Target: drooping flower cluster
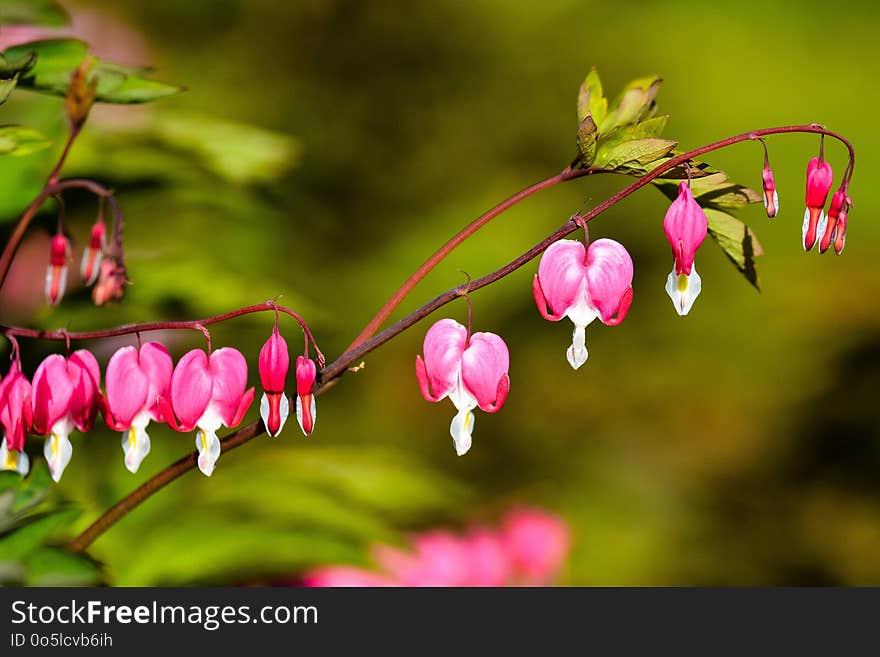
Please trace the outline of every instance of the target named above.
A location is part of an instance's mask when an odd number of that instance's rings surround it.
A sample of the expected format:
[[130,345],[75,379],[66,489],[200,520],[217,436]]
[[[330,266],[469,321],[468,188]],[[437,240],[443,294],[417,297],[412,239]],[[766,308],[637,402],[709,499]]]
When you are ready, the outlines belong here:
[[380,587],[384,586],[451,587],[546,586],[554,583],[570,551],[571,537],[569,527],[558,517],[534,508],[516,508],[509,512],[498,527],[475,526],[460,534],[446,530],[434,530],[413,536],[408,550],[378,544],[372,550],[378,571],[346,566],[329,566],[316,569],[303,578],[306,586],[323,587]]
[[[24,448],[27,433],[45,437],[44,453],[52,478],[59,482],[74,453],[70,437],[75,429],[84,433],[91,430],[99,409],[108,428],[121,432],[125,467],[136,473],[152,446],[146,429],[150,422],[167,423],[178,432],[196,431],[199,469],[211,476],[222,448],[216,432],[222,427],[232,428],[240,424],[254,398],[254,388],[246,389],[249,368],[243,354],[227,346],[209,353],[197,348],[184,355],[175,366],[167,348],[156,341],[137,346],[123,346],[109,360],[104,377],[105,391],[101,392],[101,371],[93,353],[81,348],[67,357],[55,353],[45,358],[35,372],[32,383],[23,375],[17,354],[7,375],[0,382],[0,421],[5,436],[0,445],[0,470],[11,470],[27,475],[30,462]],[[260,374],[265,390],[262,406],[267,431],[275,437],[280,432],[287,415],[288,402],[283,393],[288,364],[287,345],[278,333],[277,324],[260,357]],[[301,426],[306,436],[314,429],[315,407],[313,388],[317,372],[313,361],[302,355],[297,362],[297,408]]]

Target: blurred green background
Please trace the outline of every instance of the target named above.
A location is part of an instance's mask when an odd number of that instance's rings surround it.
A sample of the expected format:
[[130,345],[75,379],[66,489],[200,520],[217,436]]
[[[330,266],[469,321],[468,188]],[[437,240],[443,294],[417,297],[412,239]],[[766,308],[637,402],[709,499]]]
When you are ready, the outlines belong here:
[[[667,200],[648,188],[591,223],[591,235],[623,241],[635,259],[634,305],[622,326],[587,328],[590,361],[575,373],[564,360],[571,325],[547,323],[536,312],[530,289],[535,263],[473,296],[475,329],[501,333],[510,347],[512,389],[503,413],[478,415],[472,451],[456,458],[447,432],[453,406],[423,402],[412,370],[428,321],[368,356],[364,371],[348,376],[318,401],[317,431],[306,440],[291,423],[279,439],[260,438],[222,457],[212,479],[192,471],[125,518],[92,546],[107,582],[124,585],[259,582],[291,579],[317,563],[368,563],[368,544],[397,541],[407,531],[493,518],[517,500],[559,512],[573,527],[576,542],[562,583],[581,585],[734,584],[880,584],[880,274],[877,269],[880,142],[874,123],[878,16],[872,2],[761,2],[521,2],[438,0],[424,3],[256,0],[83,2],[64,3],[74,17],[73,30],[109,60],[158,66],[157,78],[189,87],[186,93],[146,106],[97,108],[64,173],[94,177],[115,188],[127,218],[127,262],[133,283],[121,305],[95,309],[82,289],[52,312],[37,301],[54,212],[48,204],[9,281],[0,320],[81,330],[133,321],[201,317],[276,296],[306,316],[330,360],[339,354],[398,284],[452,233],[509,194],[564,167],[574,155],[576,89],[591,66],[597,66],[610,96],[632,78],[657,72],[666,79],[657,101],[671,119],[665,133],[689,148],[753,128],[816,121],[849,136],[858,152],[847,246],[843,256],[804,254],[800,241],[805,166],[818,144],[812,135],[768,139],[781,202],[781,214],[771,222],[758,204],[739,214],[762,239],[761,294],[750,287],[709,239],[696,256],[704,288],[689,317],[679,319],[663,289],[672,260],[661,228]],[[602,201],[628,180],[604,176],[567,183],[523,202],[473,238],[423,282],[395,318],[463,280],[489,272],[537,242],[577,210]],[[153,450],[136,476],[124,470],[118,435],[101,428],[73,438],[75,456],[49,502],[71,502],[81,509],[75,530],[193,446],[191,436],[153,425]],[[64,135],[63,101],[17,91],[2,110],[3,120],[37,126],[59,141],[53,150],[0,161],[0,209],[7,228],[41,186]],[[213,330],[215,345],[235,345],[248,356],[256,385],[256,356],[272,325],[270,316],[238,319]],[[760,188],[761,149],[749,142],[706,158],[738,181]],[[71,230],[81,248],[96,213],[93,199],[71,194],[67,199]],[[194,335],[163,335],[176,355],[201,343]],[[26,374],[55,345],[26,343]],[[102,363],[125,340],[90,344]],[[830,143],[826,153],[839,175],[845,165],[843,148]],[[466,317],[466,305],[457,302],[429,319]],[[283,327],[293,349],[302,339],[295,323]],[[28,450],[35,460],[42,443],[33,438]]]

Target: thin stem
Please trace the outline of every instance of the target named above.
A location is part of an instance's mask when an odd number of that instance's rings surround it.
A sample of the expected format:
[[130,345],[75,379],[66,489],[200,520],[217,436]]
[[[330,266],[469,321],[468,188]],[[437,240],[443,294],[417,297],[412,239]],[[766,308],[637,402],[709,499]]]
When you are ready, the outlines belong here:
[[577,169],[573,170],[569,167],[557,174],[528,187],[508,198],[478,217],[455,235],[426,260],[400,287],[379,310],[363,329],[347,349],[349,351],[357,347],[374,335],[384,322],[420,281],[460,244],[504,211],[539,191],[552,187],[559,183],[598,172],[592,169]]
[[48,183],[26,209],[19,220],[0,256],[0,289],[5,281],[14,256],[28,227],[40,208],[47,199],[67,189],[76,188],[84,189],[93,193],[100,197],[109,197],[113,203],[110,190],[96,182],[85,179],[70,179],[62,181]]
[[72,125],[61,154],[55,166],[48,177],[46,185],[49,186],[55,184],[58,180],[62,169],[69,154],[73,144],[80,132],[83,125]]
[[[767,135],[798,132],[823,134],[834,138],[846,145],[850,154],[850,173],[854,163],[854,149],[848,140],[815,124],[770,128],[742,134],[712,143],[673,158],[618,192],[585,214],[578,217],[581,221],[571,219],[533,247],[504,266],[489,274],[443,293],[388,328],[348,349],[334,362],[322,369],[319,385],[314,394],[319,395],[334,385],[343,373],[366,354],[376,349],[443,306],[465,293],[469,293],[498,281],[529,262],[542,253],[552,244],[570,234],[606,210],[670,170],[701,155],[733,144]],[[88,528],[68,545],[72,550],[84,551],[105,531],[131,510],[169,483],[197,465],[197,453],[193,452],[160,472],[105,512]],[[259,420],[233,432],[221,440],[221,452],[228,451],[264,433],[263,423]],[[555,176],[524,190],[512,198],[524,199],[538,189],[547,187],[562,181]],[[489,212],[495,216],[515,203],[501,204]]]
[[154,331],[184,329],[190,329],[202,332],[211,344],[205,326],[222,322],[245,315],[267,311],[280,312],[295,318],[314,347],[319,360],[325,360],[311,331],[303,318],[296,312],[286,307],[277,305],[274,301],[267,301],[203,319],[183,321],[171,321],[129,324],[107,329],[83,332],[70,332],[64,329],[42,330],[0,325],[0,333],[10,337],[22,337],[34,339],[76,341],[93,340]]

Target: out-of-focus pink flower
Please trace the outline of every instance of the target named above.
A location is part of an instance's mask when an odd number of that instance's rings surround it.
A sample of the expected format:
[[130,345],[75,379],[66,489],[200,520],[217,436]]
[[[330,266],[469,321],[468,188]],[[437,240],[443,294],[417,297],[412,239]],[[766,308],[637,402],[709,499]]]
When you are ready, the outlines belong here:
[[0,382],[0,424],[3,428],[4,435],[0,442],[0,470],[9,470],[16,471],[23,476],[29,472],[29,459],[24,450],[27,431],[33,421],[33,415],[31,403],[31,385],[21,371],[17,357],[13,362],[7,375]]
[[683,180],[679,186],[679,195],[669,208],[664,219],[664,231],[674,254],[674,266],[668,277],[665,289],[672,300],[677,313],[681,316],[688,314],[701,289],[701,279],[694,265],[696,251],[705,239],[708,229],[708,221],[704,211],[694,198],[689,183]]
[[296,361],[295,369],[297,386],[296,415],[301,429],[306,436],[310,435],[314,429],[316,418],[316,401],[313,392],[317,371],[314,361],[304,356],[299,356]]
[[773,218],[778,214],[779,208],[779,201],[774,178],[772,170],[768,164],[762,169],[762,177],[763,197],[766,211],[768,218]]
[[509,392],[509,352],[503,339],[496,334],[485,332],[475,333],[469,336],[466,328],[452,319],[442,319],[435,323],[426,334],[423,345],[424,361],[420,355],[416,359],[416,373],[422,395],[428,401],[437,402],[449,396],[458,411],[451,424],[450,431],[458,456],[466,453],[471,447],[474,416],[471,410],[478,406],[484,411],[492,413],[501,409]]
[[346,566],[328,566],[314,570],[304,578],[303,585],[311,587],[386,587],[399,586],[391,578],[363,569]]
[[59,481],[72,455],[72,446],[68,437],[74,428],[86,433],[92,428],[97,411],[97,397],[100,380],[100,369],[94,356],[86,349],[74,351],[68,359],[58,354],[50,355],[39,365],[33,379],[32,391],[33,409],[33,432],[46,437],[44,452],[53,480]]
[[848,218],[848,212],[852,205],[852,199],[847,195],[844,203],[839,213],[834,239],[834,247],[837,255],[841,254],[846,242],[846,233]]
[[289,414],[289,402],[284,390],[289,366],[289,358],[287,344],[278,331],[277,320],[271,335],[261,349],[259,356],[259,372],[264,393],[261,398],[260,407],[260,414],[269,436],[275,437],[279,434],[283,427]]
[[578,240],[560,240],[551,245],[542,256],[538,271],[533,280],[533,295],[541,315],[552,322],[568,317],[575,326],[571,345],[566,352],[567,361],[576,370],[589,358],[585,342],[585,327],[598,317],[606,325],[614,326],[622,322],[632,302],[633,263],[626,249],[619,243],[610,239],[600,239],[591,243],[588,249]]
[[806,192],[806,207],[802,229],[804,250],[809,251],[815,243],[819,233],[825,233],[827,219],[824,213],[824,206],[833,182],[833,172],[830,164],[820,156],[810,159],[807,169]]
[[187,432],[198,428],[195,442],[199,453],[198,466],[206,476],[211,476],[222,448],[216,433],[222,425],[231,429],[239,424],[253,400],[254,387],[245,391],[247,380],[247,362],[237,349],[225,347],[212,352],[210,358],[202,349],[191,350],[180,359],[172,375],[170,401],[167,397],[159,396],[159,404],[164,418],[176,431]]
[[105,381],[106,397],[99,395],[98,402],[106,423],[111,429],[122,432],[122,448],[125,454],[124,462],[130,472],[135,473],[150,450],[150,439],[146,429],[151,420],[160,422],[164,421],[158,403],[159,396],[169,396],[173,365],[172,359],[165,346],[157,342],[147,342],[138,349],[132,346],[125,346],[116,351],[107,365]]
[[505,519],[503,530],[503,542],[505,550],[525,584],[536,585],[544,585],[554,579],[569,553],[571,542],[570,530],[560,518],[537,509],[529,508],[519,508],[510,512]]
[[70,244],[68,240],[62,233],[53,236],[50,253],[50,261],[46,271],[45,286],[45,295],[50,305],[54,306],[58,304],[64,295],[67,287],[68,269],[68,263],[70,255]]
[[474,587],[516,585],[548,585],[553,583],[570,549],[569,529],[561,519],[536,509],[520,508],[509,513],[500,529],[480,525],[460,534],[445,530],[432,530],[413,536],[410,545],[404,548],[381,545],[374,546],[372,552],[377,571],[341,566],[322,567],[308,574],[303,581],[310,586],[359,586]]
[[92,285],[97,280],[104,251],[106,247],[106,227],[104,221],[100,220],[93,225],[91,233],[89,244],[84,250],[81,262],[80,271],[81,277],[85,285]]

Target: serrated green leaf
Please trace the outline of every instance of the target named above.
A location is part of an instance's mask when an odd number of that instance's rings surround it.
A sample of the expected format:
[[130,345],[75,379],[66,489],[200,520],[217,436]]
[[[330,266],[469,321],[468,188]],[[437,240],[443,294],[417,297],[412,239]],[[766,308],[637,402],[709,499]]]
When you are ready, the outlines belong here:
[[578,166],[589,167],[593,162],[595,158],[597,150],[597,140],[598,134],[596,124],[591,116],[587,115],[580,123],[577,135],[578,158],[576,162]]
[[40,546],[61,529],[71,524],[80,513],[77,509],[70,507],[62,507],[46,513],[27,517],[18,524],[0,535],[0,561],[16,561],[21,559],[30,551]]
[[[88,53],[88,47],[85,42],[75,39],[53,39],[27,43],[7,49],[2,55],[8,60],[35,52],[37,59],[32,69],[20,77],[18,86],[53,95],[66,96],[72,71],[80,65]],[[98,60],[88,75],[90,80],[97,80],[96,102],[121,104],[144,103],[178,93],[182,88],[146,78],[151,69],[140,67],[129,67]]]
[[49,74],[70,72],[79,66],[87,54],[89,46],[82,40],[70,38],[61,38],[59,39],[47,39],[28,42],[7,48],[2,54],[7,61],[14,61],[35,54],[37,59],[32,68],[28,71],[27,78],[37,78]]
[[757,271],[755,265],[755,258],[763,254],[763,249],[754,232],[741,221],[725,212],[712,208],[704,208],[708,221],[709,233],[715,240],[734,265],[756,289],[760,290]]
[[[702,206],[723,209],[736,209],[752,203],[760,202],[763,198],[757,192],[743,185],[730,181],[726,173],[720,171],[716,171],[702,177],[693,179],[691,186],[694,196]],[[678,193],[678,182],[664,180],[655,181],[656,186],[670,199],[676,198]]]
[[66,11],[54,0],[0,0],[0,24],[10,24],[55,27],[63,26],[69,24],[69,17]]
[[28,586],[81,586],[94,585],[100,583],[102,579],[101,568],[99,564],[85,555],[75,554],[61,548],[42,546],[29,552],[22,561],[24,568],[24,584]]
[[580,124],[589,114],[597,126],[603,121],[607,113],[608,105],[607,99],[604,95],[602,85],[597,71],[594,67],[588,75],[579,90],[577,109],[578,120]]
[[612,147],[629,140],[657,137],[661,135],[668,121],[668,115],[664,115],[651,118],[636,124],[622,127],[600,136],[600,147]]
[[23,126],[8,125],[6,126],[0,126],[0,155],[23,156],[46,148],[51,145],[51,141],[37,130]]
[[611,106],[607,115],[599,125],[600,133],[607,133],[619,127],[633,124],[650,115],[654,108],[654,99],[662,82],[658,76],[643,77],[629,83],[619,97]]
[[677,145],[676,141],[653,137],[651,138],[635,139],[619,143],[606,147],[600,145],[593,165],[607,169],[615,170],[630,163],[644,166],[666,155]]

